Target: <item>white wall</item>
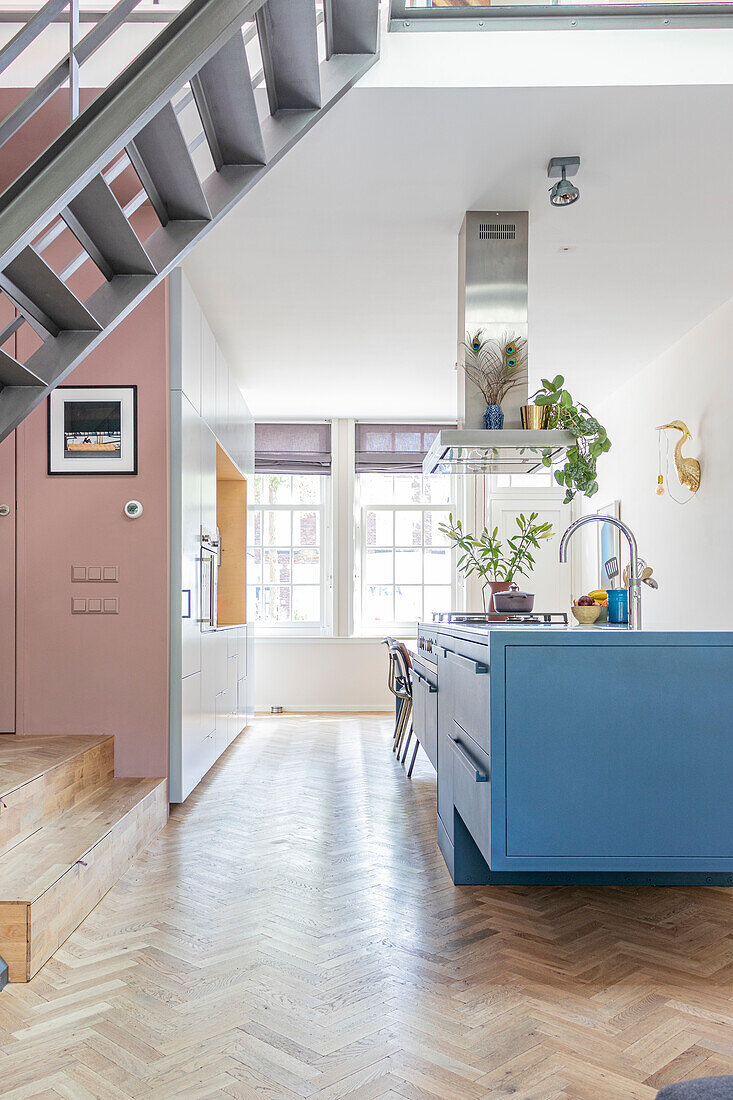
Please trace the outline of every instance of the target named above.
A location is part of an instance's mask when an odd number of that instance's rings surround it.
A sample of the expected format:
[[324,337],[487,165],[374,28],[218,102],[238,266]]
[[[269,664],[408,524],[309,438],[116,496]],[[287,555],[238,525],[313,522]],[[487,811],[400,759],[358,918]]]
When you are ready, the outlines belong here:
[[257,711],[268,710],[272,706],[282,706],[287,710],[323,711],[338,710],[391,710],[395,703],[386,685],[387,671],[387,650],[379,639],[329,638],[258,638],[256,642],[257,656],[255,682],[255,707]]
[[[733,611],[727,589],[733,563],[733,464],[731,456],[731,410],[733,406],[733,300],[722,306],[654,362],[621,387],[599,411],[614,446],[601,463],[600,492],[590,503],[621,500],[621,515],[637,536],[640,553],[654,569],[660,588],[656,592],[643,585],[642,593],[645,625],[649,627],[732,627]],[[658,450],[656,426],[674,419],[684,420],[695,437],[685,448],[685,455],[699,458],[702,468],[701,490],[684,505],[675,504],[668,495],[656,496]],[[679,433],[670,432],[670,472],[672,491],[679,500],[691,497],[676,479],[671,449]]]

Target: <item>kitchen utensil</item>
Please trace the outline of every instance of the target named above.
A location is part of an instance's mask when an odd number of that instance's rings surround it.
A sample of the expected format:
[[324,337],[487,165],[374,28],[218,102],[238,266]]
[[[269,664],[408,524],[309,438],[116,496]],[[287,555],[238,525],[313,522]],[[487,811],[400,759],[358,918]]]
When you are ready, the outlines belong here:
[[617,557],[613,556],[605,562],[604,567],[608,581],[613,582],[619,575],[619,565]]
[[498,592],[494,594],[494,607],[497,612],[506,613],[529,613],[533,610],[535,595],[530,593],[519,591],[517,584],[513,584],[509,590],[502,592]]
[[608,590],[608,619],[609,623],[618,624],[623,624],[628,622],[628,593],[626,588]]
[[598,619],[601,610],[600,605],[596,604],[590,606],[579,606],[573,605],[571,608],[572,613],[580,625],[591,625]]

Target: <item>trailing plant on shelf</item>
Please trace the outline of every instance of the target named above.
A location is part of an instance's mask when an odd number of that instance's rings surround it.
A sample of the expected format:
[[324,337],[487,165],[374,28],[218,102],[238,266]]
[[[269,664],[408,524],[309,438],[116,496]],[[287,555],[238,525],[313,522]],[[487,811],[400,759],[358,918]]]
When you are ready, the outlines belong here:
[[481,393],[487,406],[484,416],[485,427],[501,428],[503,424],[502,402],[510,392],[526,380],[527,340],[505,332],[500,340],[486,337],[480,329],[473,334],[467,332],[464,344],[463,367],[466,376]]
[[[576,443],[567,450],[564,465],[555,471],[554,476],[559,485],[565,488],[564,503],[570,503],[579,491],[590,498],[598,491],[597,472],[597,459],[612,447],[605,429],[584,404],[575,401],[564,385],[564,376],[558,375],[552,380],[542,379],[542,386],[533,396],[536,405],[549,407],[550,418],[548,428],[568,430],[575,437]],[[542,461],[547,468],[552,464],[551,456],[545,455]]]
[[506,588],[519,576],[528,576],[535,567],[535,559],[532,551],[539,549],[541,541],[551,538],[555,534],[550,522],[537,523],[538,513],[534,512],[527,516],[520,514],[514,518],[519,532],[505,541],[499,537],[497,526],[490,532],[486,526],[478,538],[464,529],[460,520],[449,514],[448,522],[440,525],[439,530],[461,552],[456,564],[459,571],[467,577],[477,575],[481,581],[483,606],[486,611],[486,589],[499,584]]

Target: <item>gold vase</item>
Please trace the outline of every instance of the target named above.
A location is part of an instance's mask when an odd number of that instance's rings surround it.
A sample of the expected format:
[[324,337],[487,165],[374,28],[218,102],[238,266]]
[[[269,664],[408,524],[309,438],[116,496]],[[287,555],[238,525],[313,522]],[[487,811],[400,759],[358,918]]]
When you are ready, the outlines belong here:
[[550,412],[549,406],[529,405],[524,405],[520,407],[522,428],[528,430],[547,429],[549,424]]

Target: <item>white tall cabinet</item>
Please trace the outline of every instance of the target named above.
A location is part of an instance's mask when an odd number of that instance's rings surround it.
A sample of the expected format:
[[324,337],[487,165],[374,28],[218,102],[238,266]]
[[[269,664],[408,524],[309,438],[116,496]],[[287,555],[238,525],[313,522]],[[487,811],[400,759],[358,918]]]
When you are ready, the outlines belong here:
[[170,677],[170,801],[183,802],[220,755],[252,718],[253,633],[245,622],[206,632],[201,631],[200,541],[202,528],[214,530],[217,524],[217,444],[247,480],[254,471],[254,428],[252,418],[184,272],[177,268],[169,279],[171,348],[171,650]]

